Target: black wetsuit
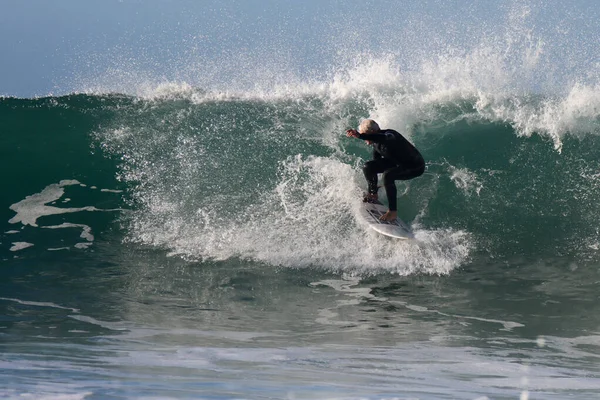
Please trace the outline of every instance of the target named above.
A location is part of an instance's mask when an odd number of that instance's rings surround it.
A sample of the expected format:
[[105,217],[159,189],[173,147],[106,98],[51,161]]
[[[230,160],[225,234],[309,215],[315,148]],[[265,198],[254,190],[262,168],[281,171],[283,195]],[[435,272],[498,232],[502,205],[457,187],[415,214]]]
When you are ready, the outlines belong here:
[[377,194],[377,173],[383,173],[383,182],[389,202],[389,207],[390,211],[397,211],[397,192],[395,184],[395,180],[408,180],[422,175],[425,169],[425,163],[423,158],[419,151],[406,139],[397,131],[388,129],[389,130],[382,130],[376,133],[358,135],[360,139],[371,141],[374,149],[373,154],[373,159],[365,163],[363,170],[366,179],[368,183],[368,190],[369,194]]

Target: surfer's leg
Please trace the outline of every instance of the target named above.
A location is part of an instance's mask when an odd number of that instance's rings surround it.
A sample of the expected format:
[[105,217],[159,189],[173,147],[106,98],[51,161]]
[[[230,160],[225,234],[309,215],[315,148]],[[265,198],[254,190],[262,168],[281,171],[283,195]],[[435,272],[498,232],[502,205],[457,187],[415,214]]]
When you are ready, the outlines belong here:
[[370,160],[365,163],[363,168],[363,172],[368,184],[368,195],[377,195],[378,174],[383,172],[390,167],[388,161],[382,158],[380,159]]
[[384,172],[384,186],[388,200],[389,206],[389,211],[397,211],[397,191],[395,181],[386,176]]
[[401,166],[397,166],[386,170],[383,174],[383,181],[389,204],[389,211],[397,211],[397,191],[395,183],[396,180],[408,180],[422,175],[424,171],[424,164],[408,169]]
[[388,210],[385,214],[380,217],[380,220],[387,221],[394,221],[397,217],[397,191],[396,187],[395,182],[392,171],[397,168],[391,168],[393,169],[386,170],[383,175],[384,186],[388,200]]
[[368,194],[373,195],[377,194],[378,173],[381,168],[379,165],[379,160],[372,160],[365,163],[363,167],[363,172],[368,185]]

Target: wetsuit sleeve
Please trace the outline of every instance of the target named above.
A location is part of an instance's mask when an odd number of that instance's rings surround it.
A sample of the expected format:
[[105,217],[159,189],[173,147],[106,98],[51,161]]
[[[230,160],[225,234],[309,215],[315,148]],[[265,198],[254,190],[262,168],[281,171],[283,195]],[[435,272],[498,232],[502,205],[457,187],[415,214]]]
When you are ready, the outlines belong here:
[[382,158],[382,156],[377,150],[373,149],[373,160],[376,160]]
[[370,134],[361,134],[357,136],[360,139],[364,140],[368,140],[375,143],[382,143],[386,141],[389,137],[388,135],[379,133],[374,133]]

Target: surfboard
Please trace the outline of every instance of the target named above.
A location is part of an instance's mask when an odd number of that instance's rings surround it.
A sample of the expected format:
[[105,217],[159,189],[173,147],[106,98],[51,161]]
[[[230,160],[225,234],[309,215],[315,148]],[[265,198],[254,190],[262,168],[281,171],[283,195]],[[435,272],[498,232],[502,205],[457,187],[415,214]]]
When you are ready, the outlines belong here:
[[399,218],[393,221],[381,221],[379,218],[387,212],[387,207],[380,202],[374,203],[368,203],[366,202],[361,204],[360,215],[369,225],[369,227],[377,232],[386,236],[398,239],[413,239],[414,235],[408,225]]

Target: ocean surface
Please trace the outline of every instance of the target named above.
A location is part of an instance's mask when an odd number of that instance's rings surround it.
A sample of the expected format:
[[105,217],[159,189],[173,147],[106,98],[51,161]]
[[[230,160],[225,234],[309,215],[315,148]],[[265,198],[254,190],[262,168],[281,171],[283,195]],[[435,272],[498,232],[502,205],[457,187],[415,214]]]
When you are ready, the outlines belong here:
[[[78,91],[27,98],[0,96],[0,398],[41,399],[521,399],[592,399],[600,397],[600,89],[597,68],[577,61],[575,49],[532,34],[526,18],[514,18],[504,27],[508,35],[458,50],[435,53],[410,68],[392,56],[375,56],[333,67],[326,75],[291,79],[261,77],[255,85],[198,85],[175,80],[131,82],[119,87],[90,82]],[[344,135],[364,118],[375,118],[382,126],[403,132],[420,150],[428,163],[424,176],[398,184],[400,217],[412,226],[416,240],[400,241],[378,235],[359,220],[360,197],[367,187],[360,167],[372,155],[367,145]],[[564,56],[549,62],[552,48]],[[591,49],[583,59],[598,60]]]

